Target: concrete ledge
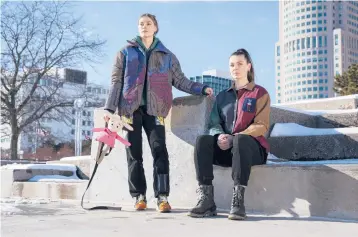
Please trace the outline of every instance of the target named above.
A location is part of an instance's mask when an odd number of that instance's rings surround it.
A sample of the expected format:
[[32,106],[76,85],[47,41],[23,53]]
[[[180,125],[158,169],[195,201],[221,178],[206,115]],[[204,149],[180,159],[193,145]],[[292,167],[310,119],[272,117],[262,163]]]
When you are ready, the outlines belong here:
[[[312,216],[348,219],[358,220],[358,174],[358,164],[342,165],[316,165],[302,162],[302,164],[283,163],[253,167],[251,176],[245,197],[246,201],[246,206],[248,213],[261,213],[269,215],[284,214],[285,216],[302,217]],[[80,199],[88,182],[84,181],[78,183],[50,183],[14,182],[11,187],[11,192],[6,197],[42,198],[54,200],[63,199]],[[184,181],[180,177],[171,175],[171,189],[170,202],[174,208],[189,208],[196,204],[196,183],[194,173],[187,173],[184,175],[191,178]],[[127,181],[123,179],[113,180],[105,185],[101,182],[93,185],[89,192],[93,194],[98,191],[98,185],[107,187],[106,193],[102,192],[95,194],[102,196],[101,200],[90,199],[90,202],[115,203],[119,205],[132,204],[134,200],[129,197]],[[219,209],[229,210],[232,196],[231,168],[214,167],[215,200]],[[154,207],[154,203],[149,202],[149,207]],[[194,164],[188,164],[189,169]],[[149,192],[152,188],[149,184]],[[112,196],[115,192],[116,197]]]
[[285,108],[276,107],[272,106],[271,108],[270,119],[270,124],[271,126],[276,123],[294,123],[307,127],[316,128],[318,119],[317,116],[315,116],[303,113],[303,110],[302,112],[289,110],[285,110]]
[[13,181],[28,181],[32,178],[36,176],[50,176],[57,175],[67,177],[77,177],[77,167],[72,165],[62,165],[58,166],[41,164],[25,165],[19,165],[15,164],[13,165],[1,166],[0,172],[6,172],[7,179]]
[[280,158],[291,160],[319,160],[342,159],[358,158],[358,134],[354,135],[349,135],[338,134],[334,135],[308,136],[277,137],[269,137],[268,140],[270,144],[271,148],[271,153]]
[[[260,166],[252,168],[252,174],[248,186],[247,193],[245,197],[248,211],[270,214],[283,213],[297,217],[302,216],[312,216],[341,218],[358,219],[358,178],[358,165],[312,165],[303,163],[302,165],[294,165],[288,164]],[[214,183],[215,187],[216,201],[219,207],[229,207],[231,194],[230,185],[223,185],[224,182],[231,183],[231,169],[226,169],[220,168],[215,170],[216,179]]]
[[83,179],[88,179],[88,176],[89,178],[91,172],[90,169],[90,156],[84,156],[80,157],[71,159],[64,159],[53,161],[49,161],[45,163],[48,164],[69,164],[74,165],[79,168],[80,174],[78,172],[78,176]]
[[11,197],[37,198],[43,198],[52,200],[67,199],[74,199],[79,200],[82,196],[88,181],[80,181],[77,183],[68,183],[60,182],[62,183],[46,182],[15,182],[12,184]]
[[317,124],[317,128],[331,128],[352,127],[358,127],[358,110],[353,112],[337,114],[324,114],[318,117]]
[[306,127],[317,128],[331,128],[354,127],[358,127],[358,109],[348,110],[341,110],[341,112],[337,113],[337,110],[333,111],[316,111],[311,112],[306,110],[296,109],[291,108],[282,106],[272,106],[270,116],[270,125],[277,123],[295,123]]

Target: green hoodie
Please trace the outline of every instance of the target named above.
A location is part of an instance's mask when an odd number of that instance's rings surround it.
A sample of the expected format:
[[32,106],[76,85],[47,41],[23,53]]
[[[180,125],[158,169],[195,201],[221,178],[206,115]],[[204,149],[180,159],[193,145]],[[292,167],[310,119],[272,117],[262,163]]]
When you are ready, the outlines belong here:
[[[146,48],[141,39],[138,35],[134,40],[136,41],[146,54],[146,71],[147,73],[149,58],[152,51],[156,46],[159,41],[159,39],[155,37],[154,38],[153,42],[148,50],[147,48]],[[146,105],[147,101],[147,74],[146,72],[144,83],[144,87],[142,95],[142,100],[140,105]]]

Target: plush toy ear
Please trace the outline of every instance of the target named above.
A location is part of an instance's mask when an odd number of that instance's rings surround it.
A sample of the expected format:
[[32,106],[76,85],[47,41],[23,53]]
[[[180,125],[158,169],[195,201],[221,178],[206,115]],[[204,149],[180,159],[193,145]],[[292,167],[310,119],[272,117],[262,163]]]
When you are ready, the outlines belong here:
[[133,127],[128,124],[124,122],[122,122],[123,126],[127,128],[128,130],[133,131]]
[[113,116],[115,115],[108,113],[107,115],[111,121],[112,119],[113,121]]

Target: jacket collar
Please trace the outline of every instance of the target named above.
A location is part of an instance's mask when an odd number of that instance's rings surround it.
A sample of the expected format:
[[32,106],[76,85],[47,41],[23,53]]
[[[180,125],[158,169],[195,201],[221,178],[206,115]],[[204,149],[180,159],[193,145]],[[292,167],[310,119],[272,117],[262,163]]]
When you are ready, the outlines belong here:
[[[248,84],[241,88],[241,89],[245,89],[251,91],[254,89],[255,85],[255,83],[253,82],[249,82]],[[236,90],[235,86],[235,82],[233,82],[230,88],[226,90],[228,91],[232,90]]]

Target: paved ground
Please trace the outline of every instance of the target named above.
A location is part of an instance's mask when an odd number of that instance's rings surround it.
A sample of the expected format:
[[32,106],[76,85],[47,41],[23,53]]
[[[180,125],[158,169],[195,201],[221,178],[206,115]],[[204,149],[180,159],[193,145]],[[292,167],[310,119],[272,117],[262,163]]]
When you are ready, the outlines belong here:
[[87,212],[72,203],[40,203],[20,204],[12,202],[1,202],[1,237],[64,237],[68,235],[82,237],[109,237],[146,236],[163,236],[167,235],[171,237],[194,236],[247,236],[252,237],[273,236],[277,237],[314,236],[330,237],[337,236],[352,237],[358,234],[358,222],[339,220],[306,218],[300,219],[293,219],[285,217],[271,216],[251,216],[245,221],[228,221],[226,213],[220,213],[219,217],[203,219],[193,219],[186,216],[187,210],[180,209],[168,214],[159,214],[153,208],[143,212],[134,212],[131,207],[123,207],[122,211],[114,211],[102,210]]

